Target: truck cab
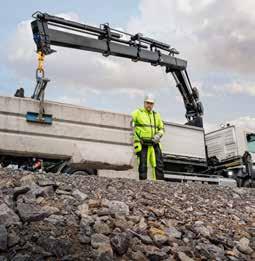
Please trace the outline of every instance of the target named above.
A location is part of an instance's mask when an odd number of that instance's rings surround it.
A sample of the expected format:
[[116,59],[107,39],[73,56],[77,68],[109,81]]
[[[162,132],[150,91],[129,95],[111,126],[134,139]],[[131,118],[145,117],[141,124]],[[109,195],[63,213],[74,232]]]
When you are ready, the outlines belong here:
[[254,182],[255,176],[255,130],[250,129],[242,126],[234,125],[226,125],[220,129],[206,134],[206,143],[208,155],[208,164],[213,170],[222,175],[226,177],[231,177],[236,179],[238,186],[251,186]]

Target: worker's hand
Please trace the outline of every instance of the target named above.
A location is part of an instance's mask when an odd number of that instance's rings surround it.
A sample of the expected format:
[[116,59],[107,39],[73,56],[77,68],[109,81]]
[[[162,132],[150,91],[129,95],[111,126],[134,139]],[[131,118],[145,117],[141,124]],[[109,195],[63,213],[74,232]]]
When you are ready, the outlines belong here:
[[136,155],[139,156],[141,155],[142,145],[140,144],[142,143],[136,142],[134,146],[134,150]]
[[162,136],[162,134],[158,133],[156,134],[155,134],[152,140],[153,142],[157,144],[158,143],[159,143]]

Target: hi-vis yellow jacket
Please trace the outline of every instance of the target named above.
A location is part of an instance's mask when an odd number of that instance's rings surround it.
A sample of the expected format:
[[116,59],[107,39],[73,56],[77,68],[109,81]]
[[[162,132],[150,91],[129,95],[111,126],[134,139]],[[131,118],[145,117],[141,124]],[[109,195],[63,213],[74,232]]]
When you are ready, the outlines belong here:
[[140,142],[143,140],[152,140],[155,134],[160,133],[163,135],[164,131],[164,124],[161,118],[160,114],[154,111],[149,112],[144,108],[139,108],[132,113],[133,125],[135,127],[134,134],[134,142]]

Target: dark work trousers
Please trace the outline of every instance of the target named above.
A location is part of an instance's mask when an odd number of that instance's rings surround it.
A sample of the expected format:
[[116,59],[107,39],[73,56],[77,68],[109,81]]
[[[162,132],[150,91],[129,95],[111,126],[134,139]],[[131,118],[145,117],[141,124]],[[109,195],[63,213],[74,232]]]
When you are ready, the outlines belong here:
[[[142,145],[142,149],[138,156],[139,158],[139,178],[140,180],[144,180],[147,179],[147,169],[148,171],[147,163],[147,159],[148,145]],[[157,181],[158,180],[163,180],[164,178],[163,167],[163,158],[161,150],[159,144],[155,144],[153,145],[154,149],[156,158],[156,165],[155,172]]]

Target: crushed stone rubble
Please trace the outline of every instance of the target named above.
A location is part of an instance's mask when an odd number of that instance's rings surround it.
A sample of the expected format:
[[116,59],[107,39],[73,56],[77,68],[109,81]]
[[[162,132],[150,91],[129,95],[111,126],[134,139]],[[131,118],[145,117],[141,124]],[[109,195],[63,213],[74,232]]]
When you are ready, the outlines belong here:
[[255,189],[222,187],[214,185],[196,184],[191,183],[183,184],[163,182],[139,181],[128,179],[115,179],[92,176],[85,176],[58,174],[36,174],[24,171],[4,169],[0,169],[0,261],[12,260],[16,261],[55,260],[100,260],[104,261],[117,260],[154,261],[163,260],[167,261],[174,260],[182,261],[203,260],[255,260]]

